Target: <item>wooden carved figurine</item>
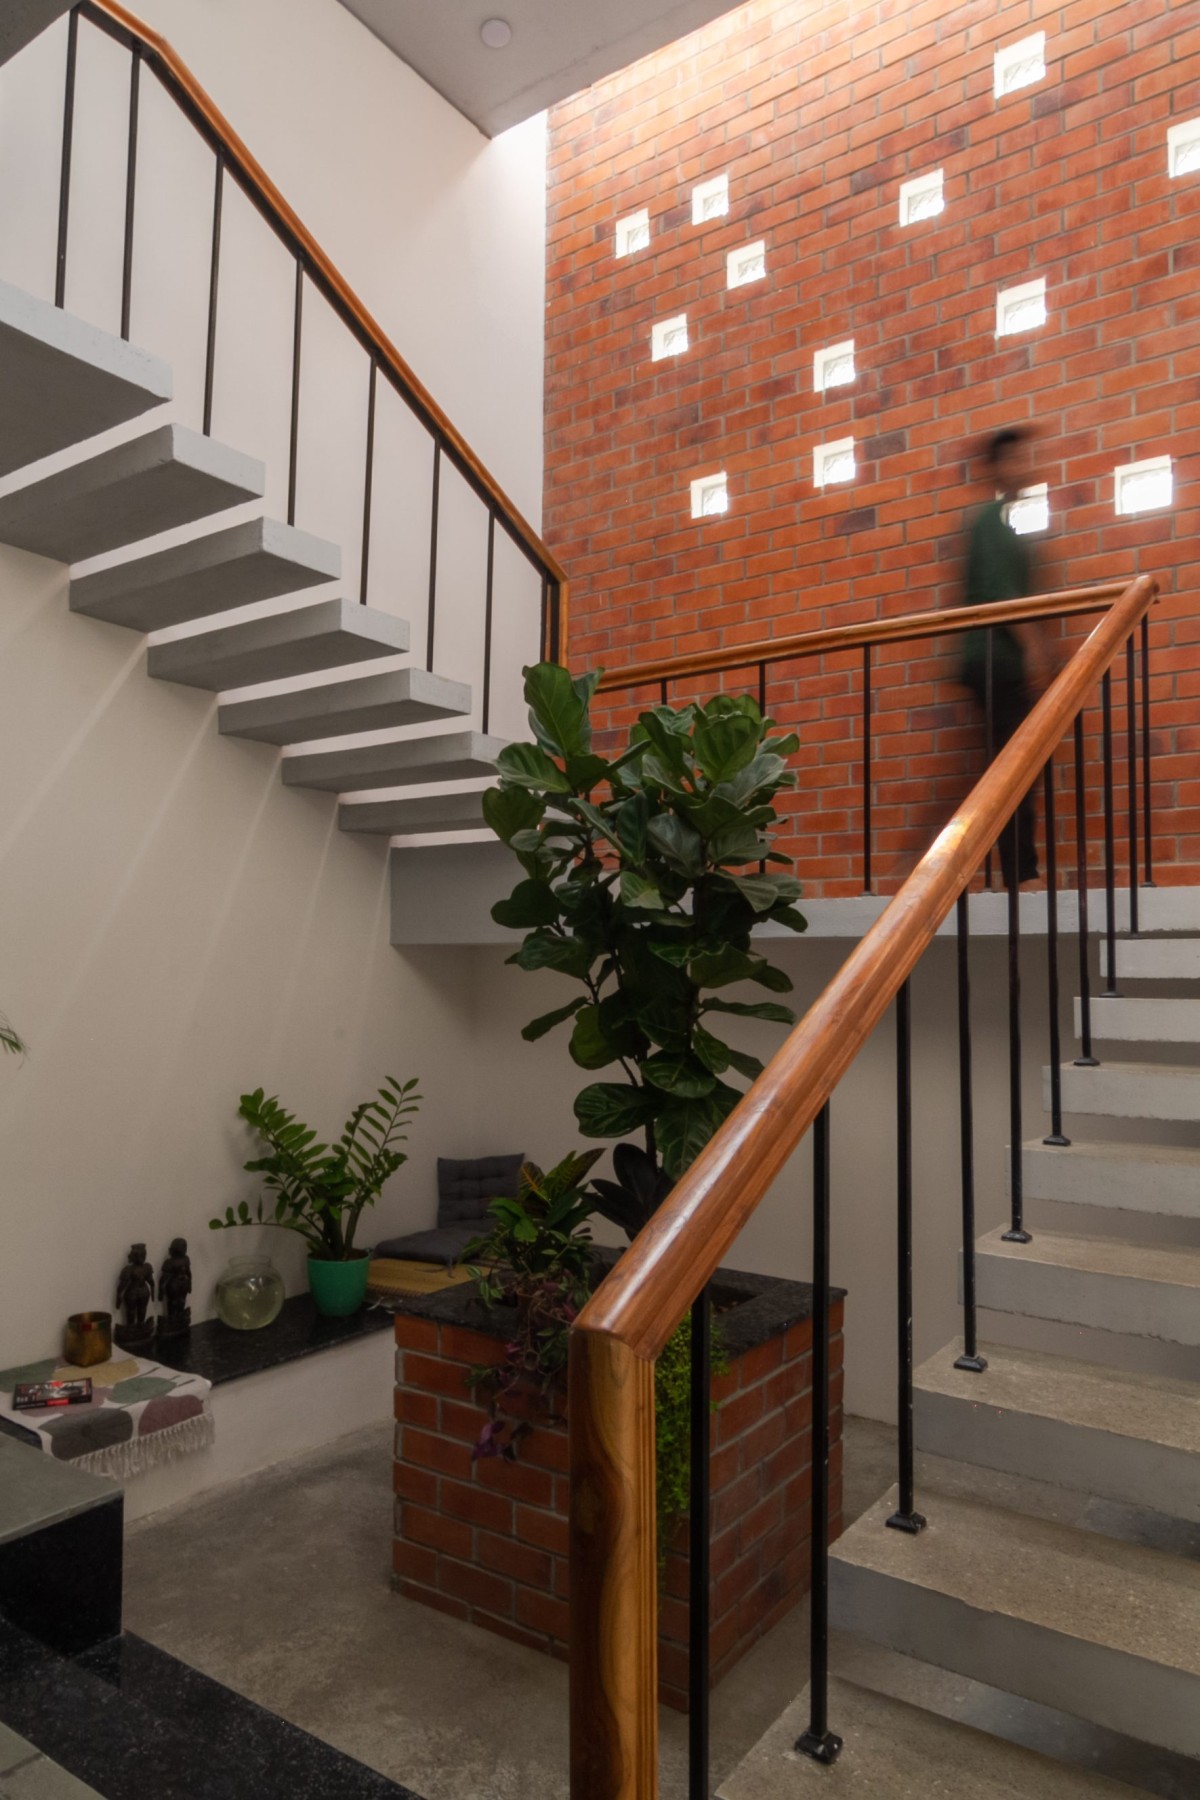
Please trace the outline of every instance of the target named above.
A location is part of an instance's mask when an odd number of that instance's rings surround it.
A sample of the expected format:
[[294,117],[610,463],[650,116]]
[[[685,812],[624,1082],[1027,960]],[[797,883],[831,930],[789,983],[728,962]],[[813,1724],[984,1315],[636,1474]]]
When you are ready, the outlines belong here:
[[158,1324],[159,1337],[180,1335],[190,1329],[191,1315],[187,1302],[192,1290],[192,1271],[185,1238],[177,1238],[171,1242],[168,1255],[161,1267],[159,1282],[159,1295],[166,1309]]
[[117,1308],[124,1308],[125,1324],[115,1327],[114,1336],[122,1347],[135,1348],[151,1342],[154,1334],[154,1321],[146,1316],[154,1298],[155,1286],[153,1266],[148,1262],[145,1244],[134,1244],[130,1249],[126,1264],[122,1269],[118,1280],[116,1298]]

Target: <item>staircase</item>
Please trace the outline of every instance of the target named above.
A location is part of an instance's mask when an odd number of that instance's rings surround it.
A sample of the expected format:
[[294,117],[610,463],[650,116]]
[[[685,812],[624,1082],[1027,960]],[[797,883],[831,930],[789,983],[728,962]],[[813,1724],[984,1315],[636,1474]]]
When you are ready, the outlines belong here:
[[[808,1719],[803,1695],[720,1789],[722,1800],[827,1792],[905,1800],[911,1795],[1088,1797],[1139,1791],[1178,1796],[1200,1794],[1200,1702],[1200,1381],[1139,1371],[1138,1339],[1192,1348],[1200,1344],[1200,1249],[1173,1242],[1167,1225],[1158,1244],[1118,1236],[1122,1213],[1147,1237],[1150,1221],[1200,1220],[1200,1146],[1178,1143],[1179,1126],[1200,1124],[1200,1065],[1179,1062],[1181,1050],[1200,1048],[1200,1003],[1186,985],[1200,979],[1200,938],[1154,937],[1119,941],[1115,961],[1121,991],[1092,1001],[1093,1041],[1145,1058],[1061,1069],[1069,1146],[1026,1142],[1022,1162],[1033,1240],[1022,1245],[992,1231],[975,1243],[978,1304],[995,1315],[1103,1332],[1105,1363],[992,1342],[979,1346],[988,1366],[981,1374],[954,1366],[964,1344],[953,1342],[915,1372],[916,1448],[944,1461],[918,1473],[917,1503],[929,1523],[916,1537],[885,1527],[899,1502],[895,1488],[849,1528],[831,1552],[830,1613],[854,1665],[880,1669],[879,1648],[1063,1715],[1053,1742],[1078,1741],[1133,1787],[1040,1756],[1012,1742],[845,1680],[832,1685],[829,1722],[847,1741],[832,1770],[793,1752]],[[927,1674],[922,1691],[947,1693],[945,1678]],[[1013,1737],[1022,1709],[1000,1703]],[[1092,1743],[1070,1721],[1099,1728]]]
[[[70,610],[147,636],[149,676],[219,693],[218,731],[281,746],[284,783],[356,796],[337,815],[343,830],[381,835],[460,833],[483,825],[479,792],[439,792],[440,784],[488,780],[503,740],[475,731],[414,733],[412,728],[470,719],[474,698],[468,685],[399,661],[410,650],[408,621],[326,591],[341,575],[340,547],[247,507],[263,500],[266,472],[261,462],[161,415],[172,394],[172,371],[160,360],[26,293],[0,283],[0,477],[0,542],[71,565]],[[116,444],[92,442],[120,426],[133,431]],[[160,537],[192,526],[196,533],[163,546]],[[374,742],[318,745],[372,733]],[[380,743],[378,734],[402,730],[406,736]],[[76,568],[103,556],[104,566]]]

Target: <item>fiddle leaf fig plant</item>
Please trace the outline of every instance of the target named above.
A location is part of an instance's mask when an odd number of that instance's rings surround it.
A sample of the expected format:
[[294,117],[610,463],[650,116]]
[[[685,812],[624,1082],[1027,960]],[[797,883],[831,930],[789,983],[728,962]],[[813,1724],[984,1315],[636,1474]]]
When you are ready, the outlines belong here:
[[700,1152],[763,1066],[721,1036],[724,1019],[744,1016],[789,1025],[794,1014],[777,999],[728,998],[749,984],[776,996],[791,989],[790,977],[753,945],[752,929],[767,922],[801,932],[800,884],[773,845],[777,797],[797,784],[787,760],[799,746],[795,736],[778,734],[750,697],[721,695],[703,704],[655,707],[641,714],[623,751],[606,758],[593,749],[590,708],[599,675],[574,678],[558,664],[542,663],[523,671],[534,742],[509,745],[497,760],[500,782],[482,798],[486,822],[517,857],[524,876],[491,916],[526,935],[510,961],[527,970],[550,968],[578,983],[581,992],[524,1027],[529,1041],[569,1023],[571,1058],[594,1078],[577,1095],[574,1114],[585,1137],[607,1139],[643,1135],[645,1151],[632,1144],[615,1161],[616,1182],[595,1184],[599,1209],[624,1228],[647,1216]]

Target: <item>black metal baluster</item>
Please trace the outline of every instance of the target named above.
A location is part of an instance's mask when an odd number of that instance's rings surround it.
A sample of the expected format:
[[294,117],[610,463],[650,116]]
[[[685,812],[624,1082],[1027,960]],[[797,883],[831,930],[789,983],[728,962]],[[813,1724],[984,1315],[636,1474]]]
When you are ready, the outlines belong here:
[[366,438],[363,520],[361,543],[360,572],[360,604],[366,606],[368,601],[369,562],[372,505],[377,376],[377,362],[373,356],[370,362]]
[[[993,702],[993,631],[989,628],[986,633],[985,648],[985,766],[990,767],[993,759],[994,747]],[[987,892],[991,890],[993,869],[991,848],[989,848],[984,861],[984,887]]]
[[55,307],[64,307],[69,212],[78,33],[78,11],[73,9],[69,16],[65,80],[55,285]]
[[810,1723],[794,1747],[824,1765],[835,1761],[842,1747],[842,1739],[828,1728],[828,1613],[829,1451],[830,1114],[828,1101],[813,1124],[813,1231],[812,1440],[810,1667]]
[[706,1287],[691,1308],[690,1415],[689,1600],[689,1800],[711,1800],[709,1780],[709,1733],[710,1529],[711,1315],[709,1291]]
[[1067,1146],[1071,1141],[1063,1134],[1062,1118],[1060,1015],[1060,995],[1058,957],[1058,890],[1054,768],[1052,758],[1047,761],[1044,772],[1044,803],[1047,858],[1047,933],[1051,1132],[1042,1141],[1049,1146]]
[[291,394],[289,447],[287,521],[290,526],[295,524],[298,474],[301,363],[303,324],[304,269],[302,260],[297,256],[295,271],[292,383]]
[[913,1366],[912,1122],[910,987],[906,980],[896,995],[897,1071],[897,1282],[899,1472],[899,1506],[886,1522],[889,1527],[914,1535],[924,1529],[926,1518],[915,1510],[914,1477]]
[[765,661],[758,664],[758,701],[760,713],[765,719],[767,711],[767,666]]
[[1153,888],[1152,833],[1150,697],[1150,685],[1149,666],[1150,656],[1148,615],[1143,615],[1141,626],[1142,745],[1143,797],[1144,886]]
[[550,578],[544,570],[541,577],[539,643],[541,656],[546,660],[550,660],[549,624],[550,612]]
[[1138,851],[1137,747],[1135,665],[1134,642],[1132,632],[1126,644],[1127,758],[1128,798],[1128,839],[1129,931],[1135,937],[1139,932],[1139,908],[1137,875]]
[[[441,441],[435,441],[432,484],[431,529],[429,565],[429,591],[428,598],[426,668],[431,672],[433,668],[438,546],[441,452]],[[548,602],[547,579],[543,577],[543,609]]]
[[1086,830],[1085,751],[1083,711],[1074,720],[1075,820],[1078,918],[1081,1055],[1075,1059],[1076,1066],[1097,1066],[1098,1061],[1092,1053],[1090,994],[1088,892],[1088,859]]
[[484,638],[484,657],[482,687],[481,729],[484,734],[488,733],[490,718],[491,673],[494,589],[494,558],[496,517],[494,507],[489,507],[486,580]]
[[872,792],[871,769],[872,744],[871,731],[871,647],[866,643],[863,647],[863,692],[862,715],[863,750],[862,791],[863,825],[863,892],[868,894],[872,893],[872,829],[871,810]]
[[223,189],[224,155],[218,151],[216,162],[212,224],[209,295],[202,427],[203,435],[211,435],[215,366]]
[[978,1351],[976,1289],[972,1046],[970,1014],[969,947],[969,896],[965,890],[957,901],[957,957],[960,1100],[960,1147],[963,1244],[962,1280],[964,1333],[964,1351],[955,1361],[955,1368],[981,1373],[988,1365]]
[[558,663],[561,658],[563,624],[562,619],[562,583],[556,578],[548,581],[549,625],[549,660]]
[[1003,1235],[1005,1241],[1027,1243],[1031,1238],[1023,1223],[1022,1105],[1021,1080],[1020,985],[1019,830],[1017,813],[1005,828],[1010,834],[1011,869],[1007,889],[1008,951],[1009,1074],[1010,1149],[1009,1164],[1010,1190],[1010,1228]]
[[137,152],[139,114],[141,47],[135,40],[132,51],[130,80],[123,258],[120,337],[128,342],[130,330]]
[[660,681],[660,703],[664,706],[669,705],[668,692],[668,682],[665,678]]
[[1107,669],[1102,679],[1102,720],[1106,933],[1106,953],[1107,963],[1105,995],[1116,995],[1115,955],[1116,937],[1115,871],[1115,825],[1114,818],[1111,671]]

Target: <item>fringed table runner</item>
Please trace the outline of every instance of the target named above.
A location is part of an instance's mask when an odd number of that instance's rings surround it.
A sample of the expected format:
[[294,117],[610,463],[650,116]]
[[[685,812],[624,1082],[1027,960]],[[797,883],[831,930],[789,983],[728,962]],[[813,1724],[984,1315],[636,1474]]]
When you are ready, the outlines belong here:
[[[200,1377],[173,1371],[158,1363],[120,1354],[109,1361],[83,1370],[49,1360],[0,1371],[0,1431],[40,1445],[48,1454],[95,1473],[124,1479],[211,1445],[215,1434],[209,1399],[212,1383]],[[90,1403],[18,1412],[12,1408],[13,1389],[19,1383],[90,1376],[94,1389]]]

